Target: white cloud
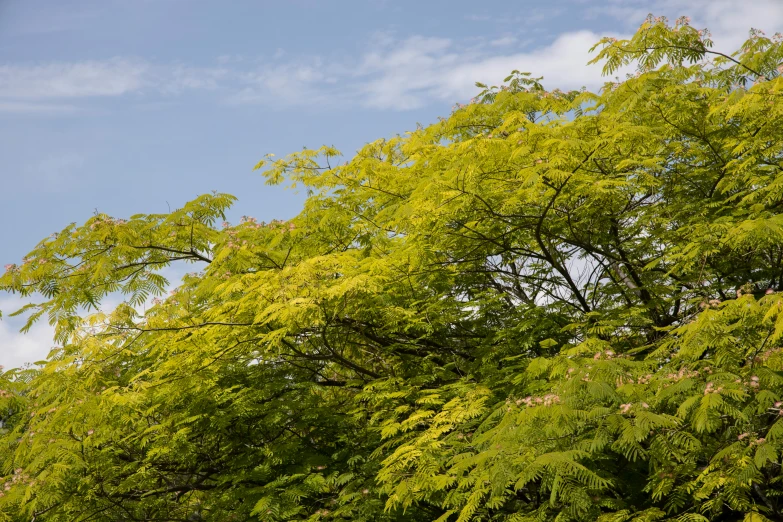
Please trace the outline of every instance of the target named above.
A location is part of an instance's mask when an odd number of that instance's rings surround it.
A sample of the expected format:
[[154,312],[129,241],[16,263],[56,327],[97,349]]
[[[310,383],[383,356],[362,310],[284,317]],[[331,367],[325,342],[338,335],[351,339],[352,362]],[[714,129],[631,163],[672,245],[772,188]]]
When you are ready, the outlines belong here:
[[783,31],[783,3],[778,0],[755,0],[751,2],[732,0],[695,0],[687,3],[680,0],[667,2],[684,14],[686,10],[692,11],[693,23],[697,26],[705,26],[709,28],[714,37],[716,50],[722,49],[731,52],[735,51],[748,37],[748,31],[752,28],[758,28],[773,33],[777,31]]
[[26,363],[31,363],[45,359],[54,344],[53,339],[53,328],[44,322],[33,326],[27,334],[22,334],[16,329],[5,323],[0,322],[0,365],[7,369],[20,367]]
[[490,46],[501,47],[511,45],[517,42],[517,38],[513,36],[503,36],[505,37],[498,38],[490,41]]
[[147,93],[170,95],[177,94],[187,90],[204,90],[217,89],[228,72],[226,68],[194,67],[179,64],[169,65],[153,64],[143,60],[120,57],[102,61],[63,62],[41,64],[8,64],[0,66],[0,112],[13,113],[25,113],[60,114],[76,112],[81,109],[77,102],[94,98],[108,98]]
[[486,40],[467,46],[449,39],[418,36],[397,40],[387,33],[374,34],[370,49],[353,62],[329,62],[316,58],[290,58],[283,64],[263,64],[257,71],[243,75],[240,80],[241,86],[228,100],[231,104],[254,103],[273,105],[305,105],[328,104],[338,106],[352,104],[371,108],[391,110],[406,110],[418,108],[430,103],[464,101],[477,94],[476,81],[497,85],[514,69],[530,72],[537,76],[545,76],[544,84],[551,88],[569,89],[582,87],[597,88],[603,84],[600,65],[588,66],[590,48],[602,36],[589,31],[564,33],[548,46],[524,52],[498,51],[499,47],[515,43],[515,39],[509,35],[488,45]]
[[165,68],[158,73],[157,81],[153,83],[157,88],[166,93],[177,93],[187,90],[212,90],[217,89],[220,85],[222,80],[229,74],[229,70],[225,68],[191,67],[179,65],[172,68]]
[[69,114],[77,111],[79,107],[70,104],[43,103],[15,100],[6,101],[0,100],[0,113],[35,114]]
[[3,317],[0,321],[0,364],[7,369],[21,367],[23,364],[45,359],[54,344],[53,339],[54,332],[52,327],[48,325],[44,319],[35,324],[28,333],[23,334],[18,331],[25,322],[20,318],[11,318],[6,315],[21,307],[26,301],[16,296],[8,295],[0,299],[0,309],[3,313]]
[[333,104],[341,99],[335,85],[346,76],[342,64],[327,64],[317,56],[287,60],[283,63],[274,62],[261,64],[256,70],[239,73],[233,78],[235,91],[226,98],[226,102],[233,105],[250,103],[255,104],[264,104],[278,107],[325,104]]
[[691,25],[700,28],[706,27],[710,29],[715,43],[714,50],[733,52],[747,39],[749,29],[754,28],[761,29],[771,33],[783,30],[783,2],[778,0],[662,0],[610,0],[598,6],[590,6],[587,11],[591,17],[609,16],[623,24],[629,29],[635,29],[649,13],[659,16],[665,16],[673,22],[678,16],[691,16]]
[[420,107],[432,101],[456,101],[468,99],[477,93],[475,82],[497,84],[514,69],[544,77],[544,84],[550,88],[572,89],[581,87],[598,88],[603,84],[600,65],[586,66],[590,59],[589,48],[602,37],[590,31],[577,31],[563,34],[548,46],[521,53],[489,53],[475,49],[459,49],[452,41],[441,39],[411,38],[388,50],[375,51],[366,55],[358,74],[362,76],[359,89],[364,95],[363,102],[366,106],[387,109],[408,109]]
[[[598,89],[607,79],[601,75],[601,64],[586,66],[592,56],[588,50],[604,35],[627,39],[650,11],[659,16],[664,15],[673,20],[680,16],[689,15],[693,17],[693,25],[710,27],[717,50],[734,51],[747,38],[750,27],[765,29],[770,33],[783,30],[783,2],[776,0],[757,0],[753,2],[737,0],[642,0],[612,0],[598,7],[589,6],[587,11],[595,16],[607,16],[619,22],[618,33],[581,30],[561,33],[551,44],[516,54],[497,50],[515,42],[512,34],[489,43],[496,50],[490,52],[479,46],[462,48],[457,41],[435,38],[414,37],[398,42],[385,41],[374,50],[366,54],[356,76],[354,86],[361,95],[359,99],[365,106],[386,109],[410,109],[423,106],[433,101],[463,101],[476,93],[475,82],[497,84],[512,70],[516,69],[544,77],[543,83],[548,88],[574,89],[585,86],[589,89]],[[615,74],[621,78],[633,68],[627,68]]]
[[[31,363],[45,359],[54,345],[54,328],[48,324],[45,316],[38,320],[27,333],[21,333],[20,328],[24,325],[26,316],[9,317],[9,314],[17,310],[33,299],[10,294],[0,294],[0,310],[3,314],[0,320],[0,365],[7,369],[20,367],[26,363]],[[199,265],[183,264],[175,264],[159,271],[169,282],[168,291],[180,285],[181,281],[185,274],[204,267]],[[112,294],[105,297],[102,302],[101,311],[110,312],[124,300],[120,294]],[[134,308],[142,315],[152,304],[153,296],[147,302]]]
[[31,66],[19,65],[8,65],[0,66],[0,97],[22,99],[54,99],[105,96],[116,96],[139,90],[144,87],[150,66],[144,62],[116,58],[106,61],[89,61],[73,63],[55,63]]
[[[586,66],[590,59],[589,48],[603,36],[628,37],[650,11],[674,19],[682,15],[693,16],[693,25],[712,29],[717,50],[734,51],[746,37],[749,27],[758,27],[772,32],[783,29],[783,2],[779,0],[609,0],[601,4],[586,2],[574,6],[591,27],[599,16],[617,29],[615,35],[586,29],[564,32],[542,46],[531,48],[529,27],[521,32],[503,30],[496,38],[454,39],[417,36],[397,38],[391,32],[377,32],[372,35],[363,54],[339,59],[293,55],[278,49],[263,60],[231,55],[217,57],[215,67],[195,67],[181,64],[167,65],[123,58],[75,63],[0,66],[0,112],[35,113],[68,113],[76,110],[75,102],[82,99],[145,94],[144,103],[161,102],[155,95],[172,95],[194,90],[212,90],[217,98],[230,105],[257,104],[280,108],[295,106],[328,107],[360,106],[386,110],[415,109],[431,103],[465,101],[477,93],[475,82],[497,84],[515,68],[542,77],[547,88],[573,89],[584,86],[594,90],[604,83],[600,64]],[[542,9],[526,12],[523,17],[526,23],[540,16],[552,17],[558,15],[558,9]],[[503,25],[510,17],[470,15],[466,18]]]

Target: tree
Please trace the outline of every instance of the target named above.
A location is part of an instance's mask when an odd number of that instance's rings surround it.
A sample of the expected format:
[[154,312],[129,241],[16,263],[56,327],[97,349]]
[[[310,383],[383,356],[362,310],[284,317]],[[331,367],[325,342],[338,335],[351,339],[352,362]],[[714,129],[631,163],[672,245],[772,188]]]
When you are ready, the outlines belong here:
[[[270,183],[291,182],[310,193],[302,213],[288,222],[220,224],[234,198],[223,194],[203,195],[175,212],[119,219],[100,214],[40,242],[20,266],[8,266],[0,288],[41,299],[21,311],[54,324],[58,344],[43,366],[5,372],[0,397],[5,415],[0,519],[50,521],[184,520],[637,521],[670,520],[783,520],[780,458],[783,445],[783,121],[782,39],[755,31],[733,56],[712,52],[708,32],[650,17],[630,40],[603,39],[595,48],[607,74],[637,63],[639,74],[605,85],[600,93],[547,91],[539,79],[514,71],[502,88],[485,87],[475,101],[425,129],[367,144],[348,163],[334,164],[339,152],[327,146],[258,163]],[[159,270],[175,262],[196,263],[201,271],[187,275],[170,296]],[[126,300],[110,312],[99,311],[105,297],[122,293]]]

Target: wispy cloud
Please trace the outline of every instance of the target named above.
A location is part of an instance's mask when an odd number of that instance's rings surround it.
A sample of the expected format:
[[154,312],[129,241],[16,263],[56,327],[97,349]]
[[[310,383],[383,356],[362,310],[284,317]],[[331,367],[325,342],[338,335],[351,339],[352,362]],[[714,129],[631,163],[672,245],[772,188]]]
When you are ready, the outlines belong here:
[[177,94],[187,90],[215,89],[226,72],[224,68],[194,67],[179,64],[169,65],[151,64],[143,59],[117,58],[100,61],[61,62],[41,64],[8,64],[0,66],[0,112],[63,114],[78,111],[80,101],[95,98],[108,98],[124,96],[135,93]]
[[549,85],[562,88],[600,85],[599,68],[586,68],[587,50],[600,36],[589,32],[566,33],[548,46],[521,53],[523,46],[513,33],[492,40],[487,38],[464,41],[415,35],[400,39],[389,33],[376,33],[369,41],[364,53],[347,58],[326,59],[319,56],[291,55],[279,49],[271,58],[251,60],[236,56],[220,56],[213,67],[198,67],[180,64],[155,64],[141,59],[115,58],[110,60],[26,65],[12,64],[0,66],[0,112],[66,113],[75,110],[87,100],[135,95],[144,97],[143,102],[150,103],[157,96],[174,95],[193,90],[214,90],[217,98],[230,105],[261,104],[274,107],[309,106],[336,107],[349,105],[388,110],[414,109],[432,102],[453,102],[467,99],[476,93],[475,81],[496,83],[515,68],[546,75]]
[[18,100],[0,100],[0,113],[36,114],[70,114],[75,112],[79,109],[76,105],[68,104],[31,102]]
[[145,86],[149,72],[149,65],[144,62],[117,58],[106,61],[89,61],[73,63],[52,63],[44,65],[8,65],[0,66],[0,98],[33,99],[53,99],[110,96],[115,96],[138,90]]
[[[691,14],[694,25],[708,27],[713,31],[717,49],[733,51],[746,37],[750,26],[773,31],[783,29],[783,3],[778,0],[756,0],[751,3],[735,0],[608,0],[600,6],[589,2],[573,7],[587,17],[602,18],[617,30],[613,35],[584,29],[565,32],[535,47],[528,30],[508,31],[506,25],[498,37],[463,40],[416,35],[399,38],[388,32],[375,33],[369,40],[363,53],[337,59],[313,55],[295,55],[279,49],[267,59],[252,59],[234,55],[217,57],[213,66],[195,66],[184,64],[154,64],[143,60],[123,58],[101,61],[0,66],[0,112],[67,114],[76,110],[80,100],[135,95],[144,96],[143,103],[159,102],[161,96],[177,95],[187,91],[214,91],[214,99],[229,105],[259,104],[271,107],[317,106],[331,108],[358,106],[383,110],[410,110],[432,103],[463,101],[476,94],[476,81],[496,84],[512,70],[517,69],[543,77],[546,87],[597,89],[604,83],[600,65],[586,66],[590,59],[589,48],[603,36],[628,37],[649,11],[670,17]],[[527,21],[540,16],[556,16],[558,9],[541,9],[524,14]],[[480,14],[467,16],[474,20],[503,26],[498,16],[486,17]]]
[[511,12],[498,12],[496,9],[492,14],[480,13],[465,14],[464,19],[471,22],[486,23],[502,26],[512,26],[530,28],[530,26],[537,25],[547,20],[552,20],[566,13],[568,11],[560,6],[553,5],[544,7],[540,6],[522,10],[515,9]]
[[588,30],[562,34],[550,45],[527,51],[518,51],[521,46],[514,37],[509,35],[496,40],[475,41],[468,45],[453,39],[415,36],[398,40],[387,34],[375,35],[368,51],[350,61],[328,61],[319,59],[288,57],[283,65],[269,64],[260,66],[257,72],[245,74],[241,80],[245,84],[228,99],[234,104],[249,103],[303,105],[327,103],[338,106],[349,104],[384,110],[407,110],[419,108],[429,103],[463,101],[477,94],[476,81],[497,84],[515,68],[545,77],[546,86],[563,88],[598,88],[603,82],[600,66],[586,66],[590,58],[588,50],[601,36]]
[[221,82],[230,75],[230,71],[223,67],[192,67],[179,65],[168,67],[159,67],[155,69],[157,73],[156,81],[150,83],[153,87],[165,93],[172,94],[177,94],[187,90],[212,90],[217,89],[221,86]]
[[503,36],[505,37],[498,38],[490,41],[490,45],[496,47],[502,47],[511,45],[517,42],[519,40],[514,36]]
[[[496,84],[514,68],[544,77],[544,85],[550,88],[572,89],[584,86],[590,89],[598,89],[606,79],[602,76],[600,64],[586,66],[592,56],[588,49],[603,36],[628,37],[650,11],[673,19],[683,15],[692,15],[694,25],[710,27],[717,49],[733,52],[747,37],[751,26],[772,32],[783,30],[783,3],[778,0],[758,0],[750,3],[740,0],[636,0],[611,0],[598,6],[587,4],[587,14],[609,18],[618,33],[579,30],[562,33],[549,44],[521,52],[508,52],[517,44],[513,33],[489,42],[490,48],[479,45],[471,47],[452,40],[415,37],[398,42],[386,42],[366,54],[356,75],[354,87],[361,93],[360,100],[366,106],[387,109],[408,109],[420,107],[434,101],[455,101],[475,95],[475,81]],[[529,16],[546,14],[542,11]],[[486,21],[479,16],[472,19]],[[631,70],[622,70],[619,76]]]
[[278,49],[277,57],[270,62],[263,63],[252,70],[238,72],[233,79],[233,84],[229,87],[236,89],[224,99],[228,104],[263,104],[281,107],[324,104],[332,104],[340,98],[339,93],[335,90],[336,85],[344,75],[340,64],[328,64],[318,57],[304,57],[281,60],[282,53]]
[[600,66],[586,66],[590,58],[588,50],[601,36],[589,30],[563,34],[548,46],[524,52],[507,53],[491,52],[477,48],[460,49],[454,42],[442,39],[411,38],[393,47],[365,55],[359,89],[364,95],[363,101],[366,106],[387,109],[408,109],[420,107],[432,101],[458,101],[471,97],[477,92],[475,82],[497,84],[514,69],[530,72],[537,76],[544,76],[546,85],[563,89],[586,87],[597,88],[603,83]]

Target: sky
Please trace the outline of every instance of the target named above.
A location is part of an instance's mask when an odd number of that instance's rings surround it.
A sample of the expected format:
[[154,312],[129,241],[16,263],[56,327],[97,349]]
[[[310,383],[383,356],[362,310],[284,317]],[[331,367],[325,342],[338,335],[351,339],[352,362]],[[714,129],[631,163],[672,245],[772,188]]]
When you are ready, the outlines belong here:
[[[116,217],[168,211],[207,191],[227,192],[240,197],[230,216],[252,215],[260,220],[287,219],[299,213],[304,196],[278,187],[269,187],[252,167],[268,152],[281,156],[308,146],[333,145],[349,156],[365,143],[431,123],[477,93],[475,81],[498,85],[514,68],[544,77],[544,87],[597,89],[604,82],[599,65],[587,66],[589,48],[603,36],[629,37],[649,13],[670,17],[691,16],[692,26],[711,29],[718,51],[735,51],[752,26],[770,34],[783,30],[783,0],[496,0],[489,2],[454,0],[68,0],[0,0],[0,265],[18,262],[40,239],[72,222],[81,223],[97,210]],[[21,303],[16,296],[0,294],[0,364],[10,368],[44,358],[52,345],[50,328],[44,322],[21,336],[19,321],[6,315]]]

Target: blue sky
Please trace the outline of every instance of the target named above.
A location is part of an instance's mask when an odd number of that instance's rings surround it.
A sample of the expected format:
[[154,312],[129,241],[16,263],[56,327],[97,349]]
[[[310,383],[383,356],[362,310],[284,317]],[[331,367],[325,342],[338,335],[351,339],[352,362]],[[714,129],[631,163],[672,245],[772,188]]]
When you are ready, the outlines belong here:
[[[771,33],[783,29],[782,0],[574,0],[469,2],[460,0],[221,0],[0,0],[0,265],[17,262],[39,240],[73,221],[83,222],[95,209],[119,217],[142,212],[163,212],[211,189],[239,196],[232,218],[250,214],[261,220],[292,217],[300,210],[302,195],[267,185],[251,168],[266,153],[280,154],[329,143],[349,155],[367,141],[400,133],[448,114],[452,105],[475,95],[475,81],[497,83],[514,68],[543,76],[547,87],[596,89],[602,82],[599,66],[586,67],[589,47],[603,35],[629,36],[649,12],[674,18],[688,14],[694,26],[711,28],[718,49],[733,51],[753,26]],[[43,357],[48,352],[50,331],[44,324],[24,338],[15,333],[19,323],[6,318],[0,324],[0,364],[13,365]],[[0,310],[8,313],[19,301],[0,295]]]

